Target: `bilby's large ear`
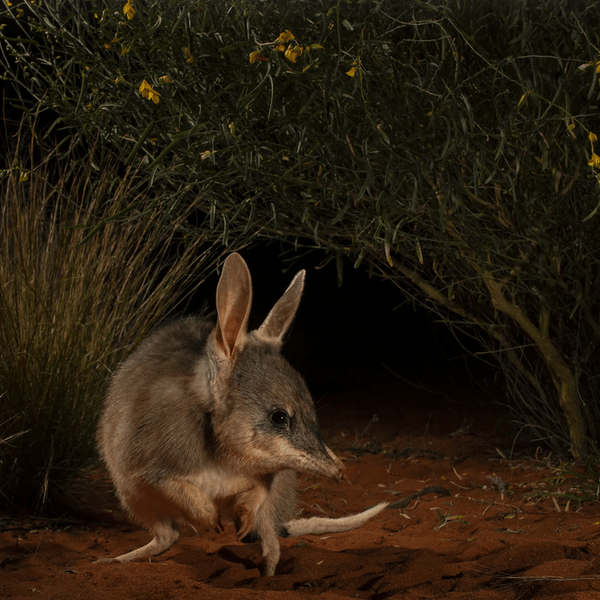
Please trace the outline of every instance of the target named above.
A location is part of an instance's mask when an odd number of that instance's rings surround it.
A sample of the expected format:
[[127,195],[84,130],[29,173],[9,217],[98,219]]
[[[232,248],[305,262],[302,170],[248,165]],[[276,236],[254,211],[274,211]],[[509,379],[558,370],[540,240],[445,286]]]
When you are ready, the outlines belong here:
[[252,286],[250,274],[247,265],[240,255],[232,252],[225,261],[220,279],[217,287],[216,298],[218,321],[215,333],[215,341],[217,346],[227,358],[231,358],[243,345],[246,336],[248,319],[252,300]]
[[305,271],[301,270],[294,278],[289,286],[282,296],[271,310],[262,324],[256,332],[257,336],[262,339],[280,344],[295,315],[300,302],[303,290],[305,277]]

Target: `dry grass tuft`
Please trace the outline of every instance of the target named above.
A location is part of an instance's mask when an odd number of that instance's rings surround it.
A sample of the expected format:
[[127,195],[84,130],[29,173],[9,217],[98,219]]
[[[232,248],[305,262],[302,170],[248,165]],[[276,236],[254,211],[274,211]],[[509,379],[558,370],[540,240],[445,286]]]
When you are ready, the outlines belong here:
[[188,237],[184,229],[196,203],[183,203],[174,195],[171,204],[151,202],[158,191],[147,189],[132,169],[120,175],[116,167],[106,166],[99,172],[94,170],[92,158],[78,160],[47,157],[28,170],[20,169],[17,155],[11,168],[1,172],[0,184],[0,362],[0,504],[24,506],[38,510],[46,508],[57,492],[95,459],[95,422],[109,374],[131,347],[184,298],[183,290],[199,283],[214,268],[219,253],[200,236]]

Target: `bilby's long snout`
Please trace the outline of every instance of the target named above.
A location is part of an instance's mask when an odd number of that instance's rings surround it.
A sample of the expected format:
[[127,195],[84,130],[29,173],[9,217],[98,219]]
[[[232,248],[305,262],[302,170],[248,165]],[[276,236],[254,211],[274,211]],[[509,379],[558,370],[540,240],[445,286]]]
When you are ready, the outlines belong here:
[[346,468],[342,462],[324,442],[320,439],[318,449],[313,450],[310,454],[309,463],[304,470],[327,477],[333,478],[338,480],[342,480],[342,471]]
[[286,457],[287,468],[295,469],[302,472],[333,478],[338,480],[342,480],[342,472],[345,467],[343,463],[325,443],[322,439],[319,431],[311,432],[310,436],[303,437],[302,442],[296,445],[294,451],[289,453]]

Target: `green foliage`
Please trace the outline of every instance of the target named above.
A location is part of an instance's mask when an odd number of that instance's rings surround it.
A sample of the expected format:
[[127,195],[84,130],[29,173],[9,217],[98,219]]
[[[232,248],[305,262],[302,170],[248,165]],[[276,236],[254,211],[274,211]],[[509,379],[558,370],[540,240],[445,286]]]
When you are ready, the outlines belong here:
[[[118,175],[114,164],[106,163],[100,172],[94,171],[91,161],[49,156],[35,162],[16,156],[11,168],[0,173],[0,249],[3,259],[0,263],[0,390],[0,502],[42,509],[71,480],[95,460],[95,421],[110,373],[134,344],[183,299],[192,282],[214,268],[215,253],[210,245],[202,246],[202,237],[185,235],[185,223],[194,205],[181,208],[173,197],[170,208],[152,206],[152,193],[138,189],[139,179],[133,171]],[[105,222],[102,230],[85,242],[91,215]],[[120,216],[126,208],[130,217],[124,222]]]
[[115,149],[126,164],[135,164],[151,184],[186,190],[190,198],[205,194],[197,209],[202,234],[226,243],[243,243],[256,233],[327,250],[343,274],[343,264],[366,265],[480,340],[503,369],[518,419],[540,439],[560,450],[570,447],[575,456],[584,456],[600,442],[600,390],[598,378],[600,328],[597,211],[600,199],[591,133],[598,133],[598,56],[600,12],[595,4],[554,0],[491,3],[456,0],[359,2],[337,0],[238,1],[73,2],[51,0],[30,5],[28,40],[4,39],[2,50],[9,77],[23,92],[21,102],[32,116],[51,109],[58,115],[49,135],[76,130],[83,141],[99,134],[101,147]]

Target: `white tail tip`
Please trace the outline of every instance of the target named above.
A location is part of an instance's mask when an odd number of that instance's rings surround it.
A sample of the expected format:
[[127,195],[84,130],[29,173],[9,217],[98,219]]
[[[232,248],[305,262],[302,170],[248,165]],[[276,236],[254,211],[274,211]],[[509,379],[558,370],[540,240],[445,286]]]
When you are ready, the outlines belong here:
[[315,517],[304,519],[296,519],[286,524],[287,529],[290,537],[296,537],[302,535],[312,534],[335,533],[356,529],[385,509],[389,503],[383,502],[364,511],[357,514],[339,518],[329,518]]

